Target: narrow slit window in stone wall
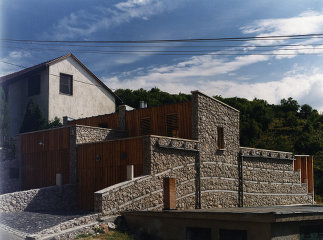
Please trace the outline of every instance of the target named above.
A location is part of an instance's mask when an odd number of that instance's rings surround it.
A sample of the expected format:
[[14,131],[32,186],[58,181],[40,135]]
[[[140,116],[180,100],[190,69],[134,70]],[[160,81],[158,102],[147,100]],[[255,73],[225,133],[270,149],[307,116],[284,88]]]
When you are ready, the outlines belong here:
[[179,137],[178,116],[178,114],[170,114],[166,115],[166,128],[167,136],[172,137]]
[[71,75],[60,73],[60,87],[59,89],[60,93],[71,95],[73,95],[73,76]]
[[149,118],[143,118],[141,119],[140,120],[140,135],[150,135],[151,133],[151,119]]
[[218,143],[218,149],[223,149],[225,148],[224,144],[225,146],[224,141],[224,134],[223,127],[217,127]]
[[28,96],[32,96],[40,94],[40,75],[35,75],[31,77],[28,80]]

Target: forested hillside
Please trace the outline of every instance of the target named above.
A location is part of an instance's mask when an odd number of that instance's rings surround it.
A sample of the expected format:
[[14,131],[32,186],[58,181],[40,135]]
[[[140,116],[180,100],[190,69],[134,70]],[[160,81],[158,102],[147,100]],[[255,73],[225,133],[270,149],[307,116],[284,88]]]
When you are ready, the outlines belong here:
[[[290,151],[296,154],[309,154],[314,156],[315,193],[323,197],[323,115],[318,113],[318,111],[306,104],[300,106],[297,101],[291,98],[286,99],[282,99],[278,105],[268,104],[265,100],[257,99],[250,101],[243,98],[224,98],[220,96],[213,96],[226,103],[240,111],[240,145],[243,146],[286,151]],[[157,88],[153,88],[149,91],[142,89],[136,90],[120,89],[115,92],[127,105],[137,108],[140,100],[146,101],[148,106],[154,106],[191,100],[191,96],[186,94],[171,94],[161,91]],[[321,200],[318,195],[316,199]]]

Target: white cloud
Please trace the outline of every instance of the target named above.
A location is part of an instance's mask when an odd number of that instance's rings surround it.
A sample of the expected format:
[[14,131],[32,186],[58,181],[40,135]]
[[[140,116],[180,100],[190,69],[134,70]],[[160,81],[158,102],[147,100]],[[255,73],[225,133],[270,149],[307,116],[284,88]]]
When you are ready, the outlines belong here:
[[[24,62],[23,61],[27,58],[32,56],[29,52],[25,51],[10,51],[7,56],[0,59],[0,76],[4,76],[11,73],[21,70],[23,68],[19,67],[20,66],[24,66]],[[19,65],[18,66],[14,66],[17,65]]]
[[186,0],[179,0],[175,1],[167,0],[162,1],[158,0],[128,0],[116,4],[111,7],[111,3],[107,6],[103,5],[90,9],[74,12],[60,20],[54,27],[52,33],[47,33],[47,35],[52,37],[53,33],[55,39],[69,39],[75,37],[87,37],[96,32],[109,29],[130,21],[134,19],[141,19],[145,20],[154,15],[159,14],[165,11],[174,9],[181,2]]
[[172,93],[176,93],[181,92],[188,93],[192,90],[198,89],[212,96],[217,95],[221,95],[225,97],[231,97],[236,96],[246,98],[250,100],[255,98],[264,99],[271,103],[278,104],[281,99],[291,97],[298,100],[300,104],[308,103],[313,107],[323,112],[323,72],[317,72],[317,69],[314,69],[310,72],[304,72],[292,71],[287,73],[281,80],[258,83],[243,82],[225,81],[221,80],[209,81],[200,79],[195,81],[173,81],[166,78],[161,78],[157,80],[149,81],[147,77],[142,78],[138,77],[121,81],[118,77],[108,78],[105,79],[106,84],[114,89],[121,88],[128,88],[133,89],[144,88],[149,89],[153,87],[157,87],[165,91]]
[[283,35],[299,35],[317,33],[321,33],[323,26],[323,14],[319,12],[313,11],[306,11],[295,17],[287,18],[265,19],[255,21],[251,24],[247,26],[242,27],[241,29],[244,34],[259,34],[258,36]]
[[9,57],[13,59],[19,59],[25,57],[29,57],[32,55],[28,52],[24,51],[13,51],[9,53]]
[[[107,85],[113,88],[130,88],[132,89],[158,87],[165,91],[175,93],[179,91],[189,93],[191,90],[198,89],[210,95],[221,95],[227,97],[231,97],[236,96],[250,99],[257,98],[265,99],[271,103],[278,103],[283,98],[293,97],[298,100],[301,104],[307,103],[323,112],[323,73],[314,68],[308,71],[296,65],[293,67],[293,71],[288,72],[279,79],[266,82],[257,82],[243,81],[243,77],[237,71],[256,63],[273,61],[277,59],[289,58],[293,58],[300,54],[323,54],[323,46],[315,46],[314,43],[319,40],[314,38],[300,42],[308,46],[288,47],[282,47],[266,52],[272,54],[293,54],[288,56],[250,55],[242,56],[231,58],[220,58],[220,56],[205,55],[192,57],[184,61],[171,65],[158,66],[147,68],[139,74],[125,74],[110,78],[104,78]],[[323,28],[323,15],[317,12],[305,12],[295,17],[282,19],[266,19],[255,22],[248,26],[242,28],[243,34],[255,33],[259,36],[303,34],[320,33]],[[250,47],[254,43],[261,45],[256,40],[245,45],[246,49],[254,50],[256,47]],[[227,81],[223,75],[236,75],[237,77],[233,80]],[[279,41],[264,41],[266,45],[275,44]],[[280,40],[279,42],[284,43],[289,42],[286,40]]]

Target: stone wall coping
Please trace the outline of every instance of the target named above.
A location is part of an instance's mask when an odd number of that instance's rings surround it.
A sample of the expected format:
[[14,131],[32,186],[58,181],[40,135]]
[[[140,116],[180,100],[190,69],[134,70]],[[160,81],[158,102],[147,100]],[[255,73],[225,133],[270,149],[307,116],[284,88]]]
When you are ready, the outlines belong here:
[[110,142],[124,140],[128,140],[142,138],[147,137],[145,136],[136,136],[134,137],[123,137],[115,139],[105,140],[97,142],[90,142],[78,144],[76,145],[83,145],[92,144],[101,143]]
[[149,179],[152,177],[149,175],[143,175],[145,176],[140,176],[135,178],[131,180],[126,181],[119,183],[113,185],[98,191],[93,194],[95,194],[104,196],[109,192],[116,189],[127,186],[127,185],[131,185],[135,183],[136,181],[140,180],[144,180],[145,178]]
[[[161,138],[173,140],[182,141],[197,143],[200,141],[196,140],[180,138],[177,138],[164,136],[156,135],[143,135],[141,136],[127,137],[123,137],[121,138],[108,140],[100,141],[100,143],[107,142],[117,141],[122,140],[129,140],[134,139],[151,137],[153,138],[157,138],[161,139]],[[96,142],[89,142],[88,143],[76,144],[78,145],[82,145],[98,143]],[[113,128],[112,130],[114,130]]]
[[81,125],[75,124],[77,125],[68,125],[71,127],[75,126],[77,127],[81,127],[95,129],[107,130],[111,131],[124,132],[125,132],[125,131],[118,129],[105,128],[90,126],[85,125]]
[[265,149],[258,148],[246,147],[240,147],[240,150],[246,149],[247,150],[258,150],[265,151],[281,153],[292,154],[292,152],[288,152],[275,150]]
[[[0,195],[0,198],[3,198],[10,195],[15,195],[25,193],[38,191],[43,190],[48,190],[58,188],[60,187],[56,185],[52,186],[44,187],[40,188],[32,189],[21,191],[14,192],[3,194]],[[63,187],[66,186],[75,186],[75,184],[66,184],[62,185]]]
[[147,137],[162,138],[174,140],[183,141],[198,143],[200,141],[191,139],[178,138],[170,137],[166,136],[154,135],[146,135]]
[[225,103],[212,97],[207,95],[207,94],[204,93],[199,91],[200,90],[195,90],[190,92],[193,94],[194,94],[194,93],[202,95],[208,98],[213,100],[214,101],[219,103],[237,112],[241,112],[240,111]]

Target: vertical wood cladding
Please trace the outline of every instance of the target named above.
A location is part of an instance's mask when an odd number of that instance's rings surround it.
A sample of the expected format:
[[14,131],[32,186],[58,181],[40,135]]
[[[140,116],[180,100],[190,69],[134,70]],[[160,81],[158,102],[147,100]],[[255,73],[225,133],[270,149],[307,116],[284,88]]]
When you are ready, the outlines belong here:
[[136,177],[142,175],[143,168],[142,163],[142,137],[137,138],[133,138],[89,144],[80,145],[77,147],[78,163],[78,183],[79,207],[86,210],[93,210],[94,206],[94,192],[126,180],[126,165],[134,165],[134,176]]
[[163,196],[164,208],[165,210],[176,209],[176,188],[175,183],[176,185],[176,179],[174,178],[167,177],[163,179]]
[[56,183],[56,173],[61,173],[63,178],[61,183],[65,184],[69,183],[69,173],[70,151],[70,127],[65,127],[56,129],[31,133],[22,135],[22,189],[26,190],[27,189],[37,188],[55,185]]
[[[192,139],[192,101],[179,103],[134,110],[126,112],[126,130],[129,137],[148,135],[154,135],[176,137],[188,139]],[[113,129],[118,129],[118,113],[114,113],[110,114],[69,121],[69,125],[82,125],[98,127],[103,127]]]
[[176,137],[188,139],[192,139],[192,105],[191,101],[186,102],[161,106],[142,109],[131,111],[126,111],[126,128],[129,137],[135,136],[139,136],[144,134],[143,129],[143,124],[146,119],[150,119],[150,127],[151,135],[168,136],[172,137]]
[[296,155],[295,158],[294,165],[294,169],[295,171],[300,170],[301,176],[301,183],[307,183],[308,185],[308,191],[309,193],[313,193],[314,189],[313,176],[313,156],[305,155]]

